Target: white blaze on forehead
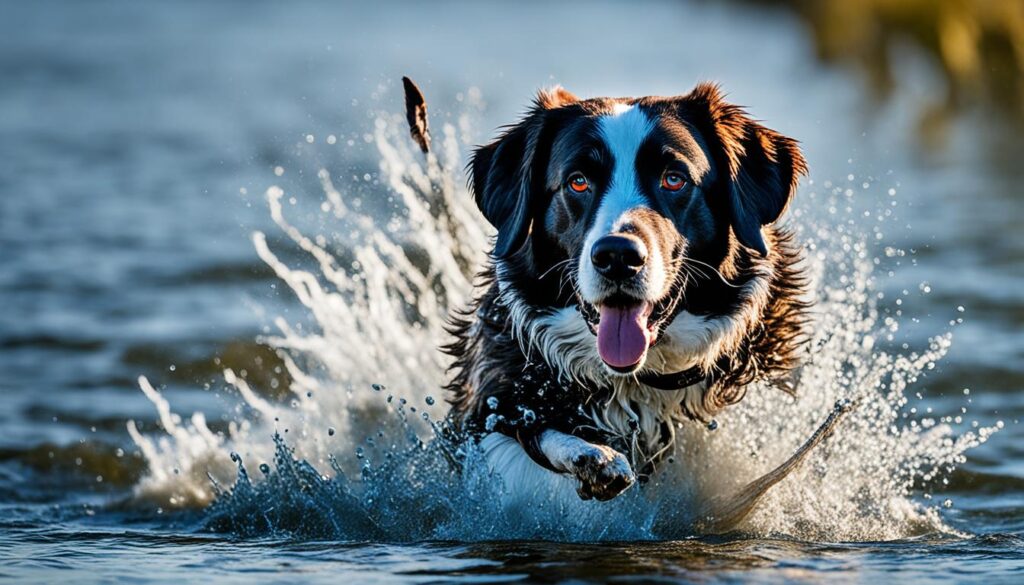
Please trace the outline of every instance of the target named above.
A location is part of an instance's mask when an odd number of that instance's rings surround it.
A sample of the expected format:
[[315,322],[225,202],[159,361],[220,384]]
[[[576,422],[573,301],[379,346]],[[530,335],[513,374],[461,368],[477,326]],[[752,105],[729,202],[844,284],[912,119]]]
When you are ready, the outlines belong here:
[[[598,295],[597,276],[590,262],[590,251],[596,241],[602,237],[619,230],[622,216],[631,209],[649,206],[640,189],[636,166],[637,156],[641,146],[653,129],[654,124],[642,109],[630,104],[619,103],[614,105],[611,113],[600,118],[598,124],[601,137],[610,151],[613,166],[610,183],[602,199],[593,224],[587,234],[582,252],[580,283],[584,295],[592,299]],[[659,288],[660,282],[653,281],[664,280],[664,274],[647,274],[649,288]],[[660,258],[651,258],[655,270],[661,272]]]
[[[642,110],[632,105],[616,104],[611,114],[603,117],[599,121],[599,129],[601,136],[611,153],[613,169],[609,186],[602,201],[594,228],[600,227],[602,218],[608,224],[615,221],[621,213],[633,207],[645,205],[645,201],[641,195],[636,170],[636,159],[640,147],[653,128],[652,122]],[[609,229],[614,226],[606,225]]]

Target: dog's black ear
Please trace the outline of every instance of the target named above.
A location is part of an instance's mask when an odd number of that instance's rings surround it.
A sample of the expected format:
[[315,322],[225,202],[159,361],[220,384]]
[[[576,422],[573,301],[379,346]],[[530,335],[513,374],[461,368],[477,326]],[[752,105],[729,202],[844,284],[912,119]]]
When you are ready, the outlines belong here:
[[716,143],[723,153],[722,160],[728,170],[728,193],[732,227],[739,242],[765,256],[768,251],[761,231],[761,227],[772,223],[783,214],[796,191],[799,179],[807,173],[806,163],[796,141],[767,128],[750,118],[741,107],[730,104],[723,99],[720,89],[715,84],[700,84],[683,100],[687,107],[695,108],[698,114],[706,116],[704,129],[709,131],[705,139]]
[[498,231],[493,253],[495,257],[502,258],[519,249],[526,239],[530,228],[530,205],[532,190],[532,161],[536,141],[542,126],[542,112],[534,112],[517,125],[510,128],[494,142],[476,149],[470,161],[472,189],[476,203],[484,216]]
[[547,154],[543,139],[550,112],[578,100],[572,94],[559,88],[538,93],[531,109],[519,123],[510,127],[496,140],[475,150],[470,161],[471,186],[477,205],[485,217],[498,231],[494,252],[495,257],[504,258],[517,251],[525,242],[530,232],[535,203],[541,194]]

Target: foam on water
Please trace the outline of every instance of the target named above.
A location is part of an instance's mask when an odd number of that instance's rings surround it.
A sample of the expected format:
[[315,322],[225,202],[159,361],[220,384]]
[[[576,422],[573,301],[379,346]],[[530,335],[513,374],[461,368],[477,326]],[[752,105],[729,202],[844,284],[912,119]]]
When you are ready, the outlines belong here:
[[149,473],[136,489],[137,497],[164,506],[208,506],[207,526],[244,535],[292,534],[312,538],[401,540],[527,538],[579,540],[676,538],[691,534],[696,503],[737,488],[783,461],[812,433],[838,399],[852,399],[858,406],[801,468],[770,491],[741,528],[755,534],[786,534],[805,539],[885,540],[945,529],[928,490],[963,461],[965,452],[984,441],[996,429],[959,430],[960,419],[934,418],[911,411],[907,401],[914,384],[947,352],[952,334],[937,335],[922,351],[885,351],[899,329],[899,315],[882,315],[874,275],[880,262],[869,245],[891,214],[888,202],[867,217],[854,212],[850,190],[832,189],[823,194],[801,193],[792,219],[806,245],[817,301],[809,362],[800,370],[793,396],[758,383],[742,402],[718,416],[716,430],[694,423],[681,428],[675,455],[648,485],[605,503],[553,497],[544,484],[531,494],[508,495],[484,463],[479,449],[439,439],[446,405],[439,394],[448,362],[436,348],[446,340],[445,317],[473,294],[472,275],[484,259],[488,233],[463,185],[461,145],[470,142],[468,117],[443,128],[440,158],[414,152],[400,116],[380,115],[374,139],[380,155],[380,179],[398,210],[391,219],[363,210],[333,186],[328,169],[321,170],[322,206],[335,238],[310,237],[289,222],[278,186],[266,192],[272,218],[284,233],[315,262],[315,270],[292,268],[276,255],[262,232],[252,235],[257,252],[313,316],[316,331],[277,318],[278,334],[263,340],[279,349],[292,380],[292,400],[273,404],[257,396],[240,376],[226,370],[224,379],[239,392],[243,406],[226,434],[211,433],[201,412],[184,421],[144,378],[139,385],[157,407],[165,434],[146,437],[130,422],[129,431],[149,462]]

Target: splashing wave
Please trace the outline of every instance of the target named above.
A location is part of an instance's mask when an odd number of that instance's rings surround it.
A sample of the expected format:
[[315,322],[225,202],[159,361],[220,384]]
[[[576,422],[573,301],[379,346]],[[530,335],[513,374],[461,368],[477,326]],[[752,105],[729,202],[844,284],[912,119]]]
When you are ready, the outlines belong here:
[[838,188],[824,195],[806,195],[796,213],[818,299],[810,358],[800,371],[794,396],[758,384],[744,401],[719,416],[716,431],[692,423],[679,430],[675,455],[650,483],[607,503],[557,500],[540,485],[534,494],[506,494],[475,447],[449,443],[442,430],[443,403],[433,398],[444,381],[446,361],[436,347],[445,341],[445,317],[472,295],[473,270],[483,261],[488,238],[461,177],[460,144],[468,143],[469,115],[443,128],[442,155],[423,158],[411,148],[400,116],[380,115],[375,124],[381,183],[387,187],[395,213],[387,221],[346,201],[324,169],[319,172],[323,210],[338,235],[309,237],[286,218],[282,189],[271,186],[266,195],[272,217],[283,233],[315,262],[315,270],[292,268],[278,257],[262,232],[252,235],[256,250],[311,314],[318,328],[314,333],[277,318],[278,335],[262,340],[277,348],[292,379],[290,403],[270,403],[256,395],[241,376],[227,369],[224,379],[238,391],[244,405],[226,434],[211,433],[201,412],[184,421],[143,377],[139,385],[157,408],[165,435],[143,436],[131,422],[128,429],[149,463],[149,474],[135,487],[138,498],[174,507],[207,506],[206,527],[243,535],[280,535],[347,540],[461,540],[531,538],[567,540],[672,539],[692,534],[694,503],[735,489],[781,462],[808,437],[836,400],[851,399],[858,405],[836,433],[803,467],[774,488],[742,526],[743,531],[813,540],[886,540],[946,529],[926,489],[945,476],[997,428],[957,433],[950,419],[907,415],[908,390],[949,349],[951,333],[936,336],[922,352],[880,350],[899,328],[899,319],[880,314],[869,243],[878,227],[855,215],[847,193]]

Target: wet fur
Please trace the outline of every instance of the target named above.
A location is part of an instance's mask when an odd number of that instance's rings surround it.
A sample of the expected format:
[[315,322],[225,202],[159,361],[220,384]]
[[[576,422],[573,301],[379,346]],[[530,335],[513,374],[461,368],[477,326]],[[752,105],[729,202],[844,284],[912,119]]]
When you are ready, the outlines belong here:
[[[513,437],[536,463],[554,472],[574,474],[581,482],[581,497],[597,488],[576,470],[557,463],[542,439],[546,431],[553,431],[622,453],[642,481],[671,450],[677,424],[692,420],[708,422],[721,409],[742,399],[749,383],[763,379],[784,381],[802,357],[807,296],[800,255],[789,231],[776,225],[806,168],[795,142],[755,123],[739,108],[725,102],[716,86],[702,85],[684,97],[581,101],[562,89],[541,93],[528,115],[493,142],[478,149],[470,165],[472,189],[482,212],[498,231],[489,264],[478,277],[480,295],[450,322],[453,341],[443,349],[454,358],[450,385],[451,421],[456,428],[479,438],[494,432]],[[694,170],[704,181],[683,209],[668,209],[637,221],[639,235],[664,257],[686,255],[692,267],[672,279],[659,340],[649,351],[643,369],[667,374],[698,366],[705,380],[684,390],[658,390],[604,367],[580,306],[575,251],[582,248],[586,230],[582,205],[554,191],[563,175],[551,165],[570,147],[559,137],[584,118],[596,116],[627,103],[672,119],[657,131],[686,137],[675,139],[698,160],[706,156],[706,167]],[[596,459],[577,462],[592,473]],[[614,482],[632,481],[620,472]]]

